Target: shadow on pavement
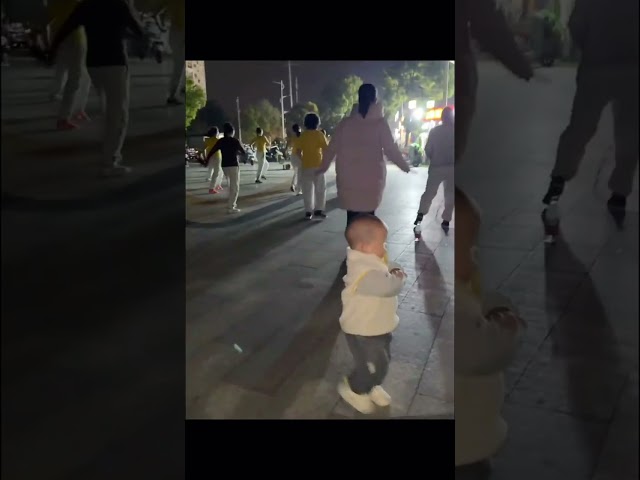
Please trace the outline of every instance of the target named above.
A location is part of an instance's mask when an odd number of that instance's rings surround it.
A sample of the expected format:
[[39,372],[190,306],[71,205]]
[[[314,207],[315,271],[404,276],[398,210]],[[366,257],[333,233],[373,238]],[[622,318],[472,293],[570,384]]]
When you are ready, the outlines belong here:
[[[316,308],[311,312],[303,327],[296,333],[287,349],[266,371],[263,379],[257,383],[265,385],[264,389],[275,393],[272,406],[269,410],[269,418],[277,419],[282,418],[287,410],[296,400],[302,387],[311,381],[323,379],[330,361],[334,346],[341,331],[338,319],[341,313],[341,293],[343,286],[342,278],[346,272],[340,268],[331,286]],[[251,418],[251,412],[255,409],[254,401],[249,397],[240,402],[232,414],[232,418]],[[291,369],[291,365],[296,363],[299,367]]]
[[[609,405],[615,405],[625,385],[611,380],[622,373],[623,367],[619,352],[619,343],[590,274],[588,272],[579,287],[581,298],[588,299],[588,305],[579,306],[579,310],[565,309],[561,319],[555,324],[550,334],[552,342],[552,359],[557,359],[559,364],[563,365],[566,381],[568,408],[572,414],[580,419],[578,433],[583,447],[582,458],[590,460],[592,464],[585,467],[585,471],[593,472],[600,456],[604,439],[591,428],[593,422],[609,421],[615,411],[603,412],[603,402]],[[560,260],[567,271],[589,271],[574,254],[564,239],[560,234],[555,245],[545,248],[545,276],[548,311],[549,316],[557,314],[557,308],[562,300],[555,295],[560,289],[554,271],[554,263]]]

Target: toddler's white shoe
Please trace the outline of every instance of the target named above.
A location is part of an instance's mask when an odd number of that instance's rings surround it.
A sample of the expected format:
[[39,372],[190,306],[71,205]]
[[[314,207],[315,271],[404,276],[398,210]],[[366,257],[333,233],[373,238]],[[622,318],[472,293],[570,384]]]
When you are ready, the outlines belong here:
[[391,397],[382,387],[378,385],[373,388],[369,395],[371,400],[377,405],[381,407],[388,407],[391,403]]
[[344,401],[350,405],[359,412],[363,414],[372,414],[375,410],[375,406],[369,395],[363,394],[357,394],[351,390],[351,389],[346,378],[338,385],[338,392]]

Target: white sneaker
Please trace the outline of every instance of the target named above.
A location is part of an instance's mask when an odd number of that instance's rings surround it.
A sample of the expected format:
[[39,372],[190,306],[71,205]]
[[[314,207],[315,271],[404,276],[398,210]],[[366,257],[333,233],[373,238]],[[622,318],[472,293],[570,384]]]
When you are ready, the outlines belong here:
[[346,378],[338,385],[338,392],[344,401],[350,405],[359,412],[363,414],[372,414],[375,410],[375,406],[369,395],[357,394],[351,390],[351,389]]
[[377,405],[381,407],[388,407],[391,403],[391,397],[382,387],[378,385],[373,388],[369,395],[370,399]]
[[236,207],[232,207],[234,208],[229,208],[227,211],[228,214],[234,214],[239,213],[242,211]]

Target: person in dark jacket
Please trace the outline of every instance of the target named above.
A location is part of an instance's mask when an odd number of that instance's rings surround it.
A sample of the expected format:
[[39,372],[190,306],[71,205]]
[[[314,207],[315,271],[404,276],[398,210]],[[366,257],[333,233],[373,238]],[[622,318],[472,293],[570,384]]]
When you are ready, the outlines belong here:
[[625,216],[627,196],[631,193],[638,162],[638,28],[639,0],[619,0],[612,2],[601,0],[576,0],[569,22],[569,28],[573,41],[581,52],[576,81],[576,89],[569,124],[561,134],[557,149],[555,165],[551,173],[551,181],[542,202],[547,205],[561,196],[566,182],[572,179],[577,172],[585,152],[586,146],[596,132],[604,108],[612,102],[615,145],[615,166],[610,176],[608,185],[612,193],[608,201],[609,211],[617,221],[621,222]]
[[518,78],[528,81],[533,77],[533,70],[531,64],[518,47],[513,35],[502,12],[497,8],[493,0],[456,0],[455,19],[456,50],[455,54],[456,64],[456,118],[455,157],[457,161],[461,158],[466,148],[467,139],[475,109],[478,76],[475,56],[473,52],[472,41],[477,41],[481,48],[493,56]]

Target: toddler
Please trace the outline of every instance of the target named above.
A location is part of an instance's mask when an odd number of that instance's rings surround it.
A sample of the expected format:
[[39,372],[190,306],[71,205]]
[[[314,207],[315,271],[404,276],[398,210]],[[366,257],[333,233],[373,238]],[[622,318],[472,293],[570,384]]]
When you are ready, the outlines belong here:
[[342,293],[343,310],[340,319],[340,324],[355,362],[354,370],[338,387],[339,394],[348,404],[363,414],[373,413],[376,405],[382,407],[390,405],[391,397],[381,386],[387,374],[390,358],[391,332],[397,327],[399,320],[397,314],[398,301],[397,297],[403,287],[406,275],[399,265],[388,262],[385,244],[388,232],[385,224],[374,215],[362,214],[354,219],[348,226],[345,234],[349,246],[347,250],[347,273],[344,278],[345,287]]
[[496,294],[486,295],[482,290],[479,271],[474,256],[476,242],[481,222],[478,209],[464,193],[456,188],[455,193],[456,223],[455,256],[455,428],[455,459],[457,471],[487,471],[490,465],[489,460],[499,449],[506,438],[507,426],[501,415],[501,410],[504,397],[503,372],[510,363],[515,352],[519,335],[524,328],[524,324],[508,300]]

